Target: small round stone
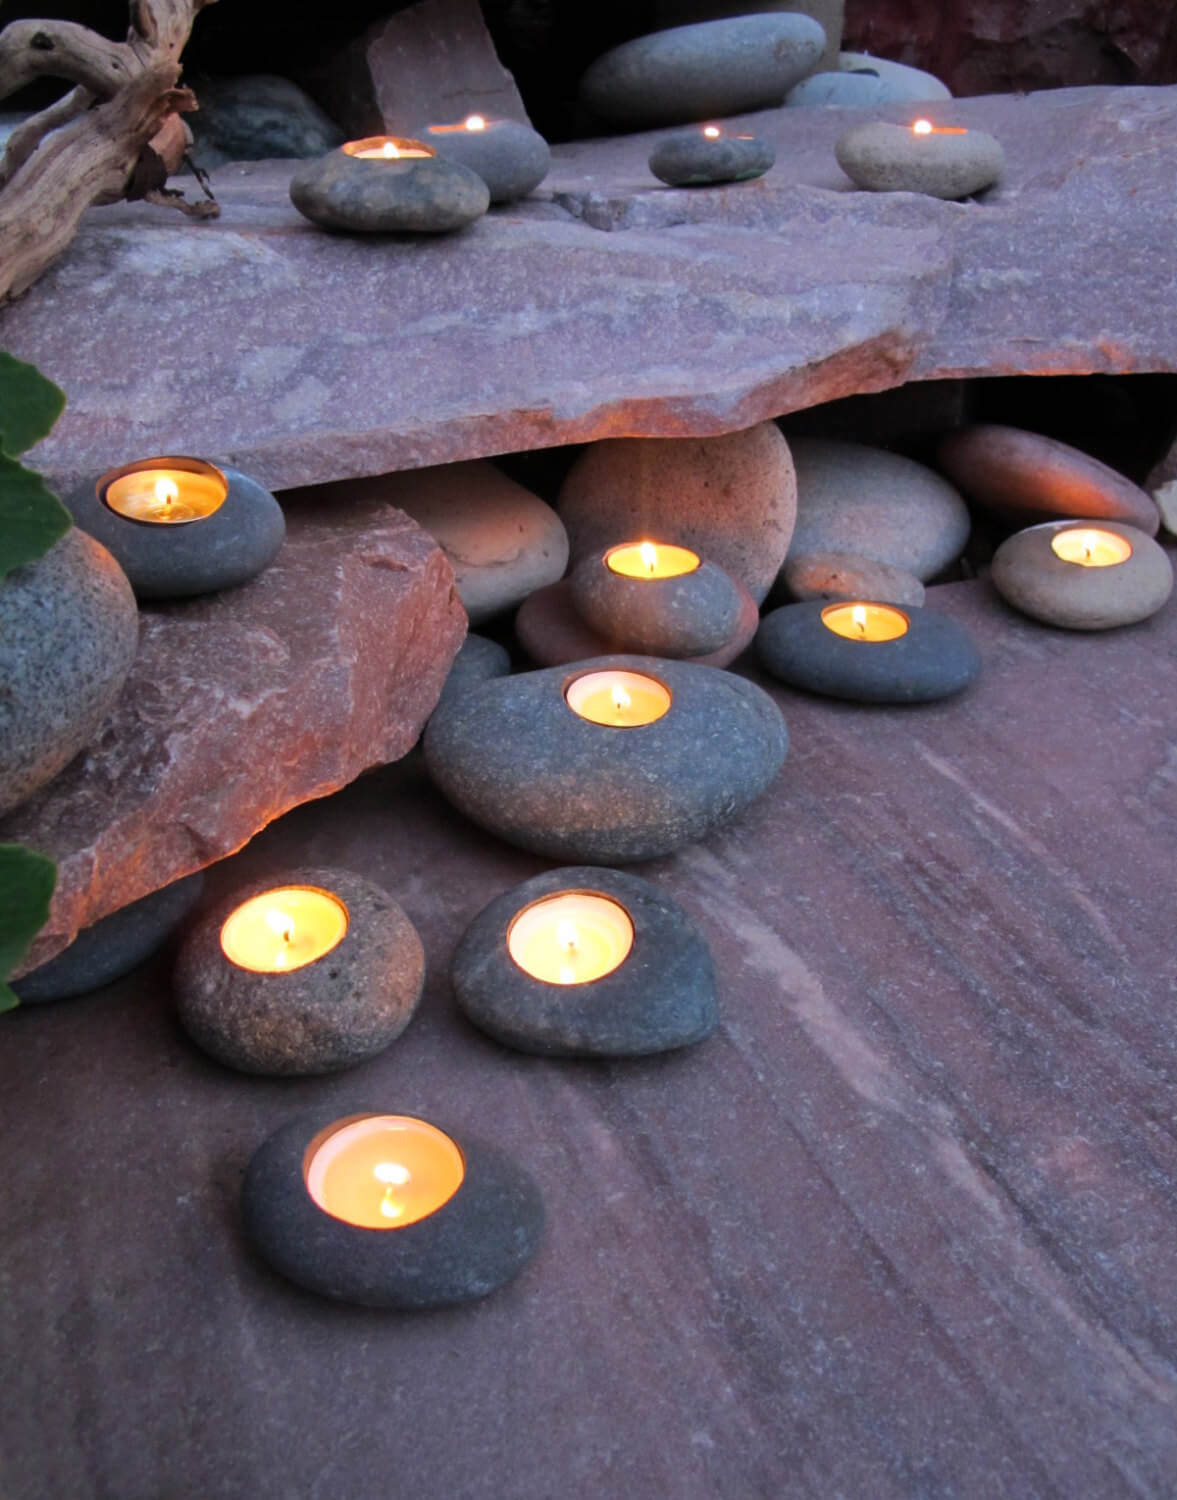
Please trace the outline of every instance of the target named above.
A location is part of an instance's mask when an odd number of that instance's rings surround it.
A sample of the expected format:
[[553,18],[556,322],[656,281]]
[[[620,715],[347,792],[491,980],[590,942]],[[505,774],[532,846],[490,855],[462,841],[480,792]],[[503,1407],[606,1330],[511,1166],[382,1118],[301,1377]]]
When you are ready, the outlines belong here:
[[119,696],[135,657],[138,638],[138,612],[129,582],[113,555],[98,542],[75,526],[38,560],[12,570],[0,583],[0,814],[14,808],[57,775],[96,735]]
[[1082,517],[1120,521],[1154,536],[1159,528],[1159,512],[1151,496],[1123,475],[1072,446],[1040,434],[1000,424],[976,424],[950,433],[940,442],[939,459],[944,470],[971,500],[1001,515],[1023,521]]
[[[209,593],[241,585],[265,569],[279,552],[285,536],[285,515],[275,497],[253,478],[227,465],[218,466],[229,487],[223,503],[212,514],[185,524],[154,524],[131,519],[111,509],[101,498],[108,484],[120,471],[114,470],[75,491],[66,502],[78,527],[101,542],[120,562],[138,599],[174,599]],[[167,456],[142,462],[164,468],[176,462]]]
[[837,70],[812,74],[789,91],[784,104],[789,107],[872,108],[888,104],[951,99],[951,92],[939,79],[922,70],[862,53],[840,53]]
[[721,135],[712,139],[698,129],[678,133],[660,142],[651,153],[648,160],[649,169],[654,176],[670,186],[698,186],[755,179],[765,174],[775,163],[775,153],[768,144],[752,136]]
[[[219,904],[197,924],[182,947],[174,979],[179,1019],[196,1044],[223,1064],[247,1073],[281,1075],[325,1073],[350,1067],[383,1050],[406,1028],[415,1010],[424,981],[424,955],[420,939],[405,913],[384,890],[351,872],[313,868],[256,881]],[[342,941],[316,961],[286,972],[259,973],[236,966],[223,953],[219,934],[226,919],[244,900],[284,884],[313,886],[337,896],[347,908],[348,926]]]
[[490,192],[481,178],[463,165],[436,157],[383,160],[360,158],[341,148],[297,168],[290,182],[290,198],[301,214],[323,227],[346,232],[369,233],[411,232],[434,233],[461,229],[483,215],[489,206]]
[[735,115],[780,104],[789,88],[814,69],[825,49],[825,32],[818,22],[798,13],[747,15],[671,28],[628,41],[599,56],[580,79],[580,101],[599,118],[617,126],[641,129]]
[[[533,661],[542,666],[558,666],[608,654],[616,648],[582,618],[573,601],[570,579],[565,579],[533,593],[520,607],[515,619],[515,631],[519,643]],[[735,632],[725,645],[710,653],[687,659],[694,664],[720,668],[727,667],[743,653],[752,642],[760,622],[759,607],[746,590],[737,584],[740,601],[740,613]]]
[[906,634],[889,641],[858,641],[840,636],[826,626],[821,616],[828,605],[815,601],[784,606],[766,616],[757,637],[757,650],[766,669],[787,684],[827,696],[869,703],[912,703],[938,700],[960,692],[977,677],[981,664],[976,648],[962,628],[946,616],[919,609],[904,610],[909,625]]
[[551,153],[547,141],[529,125],[513,120],[488,120],[481,129],[468,129],[464,125],[426,126],[420,133],[420,139],[433,148],[440,158],[458,163],[472,171],[486,183],[492,203],[515,201],[526,196],[546,177],[551,165]]
[[964,549],[970,532],[970,514],[960,494],[941,476],[925,466],[891,452],[858,444],[817,438],[795,438],[791,444],[797,477],[797,521],[789,551],[790,562],[814,553],[843,552],[889,564],[926,581],[955,561]]
[[664,578],[635,578],[610,570],[607,561],[611,548],[582,560],[570,577],[572,599],[581,617],[616,651],[629,651],[672,658],[698,657],[719,650],[735,637],[740,623],[741,599],[737,584],[721,569],[704,560],[691,572]]
[[924,584],[914,574],[885,562],[848,553],[826,552],[787,557],[779,579],[785,592],[794,600],[869,600],[919,608],[925,603]]
[[[1047,624],[1077,630],[1102,630],[1143,620],[1161,609],[1173,589],[1173,571],[1168,555],[1157,542],[1135,527],[1114,521],[1082,522],[1072,521],[1042,523],[1007,538],[993,555],[991,577],[994,586],[1006,601],[1025,614]],[[1111,566],[1091,567],[1065,560],[1054,553],[1051,542],[1063,531],[1095,529],[1112,533],[1131,543],[1132,551],[1126,561]]]
[[339,1107],[332,1105],[282,1127],[262,1145],[251,1160],[241,1192],[245,1233],[266,1261],[292,1282],[325,1297],[369,1307],[414,1310],[450,1305],[486,1296],[513,1278],[536,1252],[543,1232],[545,1210],[534,1179],[496,1147],[475,1138],[446,1130],[462,1153],[466,1173],[455,1194],[434,1213],[399,1228],[369,1229],[345,1222],[318,1207],[306,1187],[304,1162],[309,1148],[323,1131],[363,1114],[389,1114],[388,1108],[357,1111],[341,1120]]
[[834,147],[837,162],[856,185],[867,190],[914,192],[949,200],[960,199],[981,191],[998,180],[1004,167],[1004,153],[998,141],[989,133],[975,129],[947,134],[941,126],[929,134],[916,134],[910,126],[874,121],[853,127],[841,136]]
[[[581,662],[570,668],[550,668],[484,683],[434,712],[424,735],[424,757],[431,776],[448,800],[471,820],[510,843],[554,858],[583,863],[624,863],[657,857],[700,839],[761,794],[776,776],[787,750],[787,733],[779,711],[768,695],[747,680],[713,668],[640,656],[612,656]],[[565,701],[566,688],[580,676],[612,669],[652,677],[671,694],[671,708],[654,722],[630,729],[607,726],[581,718]]]
[[82,995],[113,982],[149,958],[183,922],[199,901],[204,886],[204,875],[199,871],[135,901],[80,932],[71,945],[45,964],[11,983],[22,1004],[50,1002]]
[[[589,867],[565,867],[539,875],[493,900],[474,920],[456,949],[450,973],[459,1005],[472,1022],[500,1042],[525,1052],[554,1056],[630,1056],[650,1054],[692,1044],[710,1035],[719,1021],[714,971],[708,946],[679,906],[649,882],[619,871]],[[624,907],[634,927],[633,946],[621,966],[593,981],[569,985],[545,982],[530,975],[511,959],[507,935],[516,916],[531,903],[568,891],[604,896]]]

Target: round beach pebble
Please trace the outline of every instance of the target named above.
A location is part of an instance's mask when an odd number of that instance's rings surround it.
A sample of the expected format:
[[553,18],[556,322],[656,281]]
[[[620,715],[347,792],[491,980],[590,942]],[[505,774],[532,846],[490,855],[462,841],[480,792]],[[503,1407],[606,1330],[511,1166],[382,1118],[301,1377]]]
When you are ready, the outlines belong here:
[[1000,424],[976,424],[947,434],[939,445],[939,461],[946,472],[970,499],[1004,516],[1025,521],[1059,517],[1105,519],[1126,523],[1154,536],[1159,528],[1159,512],[1151,496],[1118,472],[1072,446],[1040,434]]
[[[551,1056],[638,1056],[694,1044],[712,1034],[719,1020],[714,967],[706,943],[680,907],[650,882],[620,871],[587,867],[564,867],[541,874],[494,899],[474,920],[456,949],[450,973],[459,1006],[475,1025],[502,1043],[522,1051]],[[619,968],[588,983],[565,985],[538,980],[516,964],[507,948],[508,933],[517,914],[530,904],[569,890],[602,896],[623,906],[633,925],[633,946]]]
[[10,571],[0,582],[0,814],[14,808],[57,775],[96,735],[118,698],[135,656],[138,639],[138,613],[131,585],[109,550],[74,526],[41,558]]
[[616,651],[628,651],[673,658],[696,658],[719,650],[734,639],[741,620],[741,589],[723,570],[704,560],[691,572],[664,578],[635,578],[612,571],[606,562],[611,548],[583,559],[570,578],[571,596],[579,615]]
[[[515,620],[515,632],[519,643],[533,661],[542,666],[558,666],[608,654],[618,648],[583,620],[573,601],[570,579],[565,579],[533,593],[520,607]],[[729,666],[751,643],[761,620],[757,604],[742,586],[736,584],[740,600],[740,612],[735,633],[724,645],[715,651],[687,659],[695,664],[720,668]]]
[[432,233],[453,231],[469,224],[485,213],[491,200],[488,187],[476,173],[458,163],[437,157],[383,160],[360,158],[341,148],[301,165],[292,176],[289,192],[294,206],[307,218],[325,228],[352,233],[382,233],[399,232]]
[[[552,858],[584,863],[624,863],[657,857],[700,839],[762,793],[776,776],[787,750],[787,733],[779,711],[768,695],[747,680],[713,668],[640,656],[610,656],[487,682],[450,701],[430,718],[424,737],[424,759],[434,781],[450,802],[471,820],[510,843]],[[657,679],[671,695],[671,709],[656,721],[636,728],[616,728],[583,720],[565,701],[565,689],[580,676],[607,670],[629,671]]]
[[701,128],[677,133],[661,141],[650,154],[648,161],[649,170],[658,179],[671,186],[698,186],[754,179],[763,175],[774,165],[775,153],[769,145],[755,137],[722,134],[714,139],[704,135]]
[[944,478],[923,465],[884,450],[853,443],[813,438],[796,438],[791,445],[797,478],[797,521],[788,555],[791,563],[809,554],[839,552],[876,560],[928,581],[957,559],[965,547],[970,531],[969,511],[959,493]]
[[442,126],[427,125],[418,134],[419,138],[434,149],[440,158],[458,163],[474,172],[487,186],[492,204],[522,199],[543,181],[551,167],[551,153],[547,140],[528,125],[514,120],[488,120],[482,129],[464,128],[462,124]]
[[1025,614],[1047,624],[1077,630],[1102,630],[1140,621],[1157,612],[1169,598],[1173,585],[1173,571],[1168,555],[1158,543],[1136,527],[1100,519],[1096,529],[1124,537],[1132,545],[1132,555],[1120,564],[1093,568],[1064,560],[1055,554],[1050,543],[1062,531],[1091,528],[1090,522],[1047,522],[1023,530],[1006,539],[993,555],[991,577],[994,586],[1006,601]]
[[824,29],[813,18],[793,12],[747,15],[671,28],[623,43],[597,58],[580,79],[579,98],[597,117],[613,125],[636,130],[739,114],[780,104],[788,90],[818,64],[826,45]]
[[[131,519],[111,509],[101,498],[116,469],[71,493],[66,502],[77,525],[104,545],[120,562],[138,599],[177,599],[239,586],[263,571],[276,556],[285,538],[285,515],[279,503],[257,480],[227,465],[217,465],[229,486],[223,502],[212,514],[184,525],[152,524]],[[143,461],[166,469],[168,457]]]
[[998,180],[1004,167],[1004,154],[999,142],[989,133],[971,128],[959,134],[935,132],[924,135],[916,134],[910,126],[874,121],[853,127],[841,136],[835,144],[835,156],[841,168],[858,187],[874,191],[897,191],[921,193],[947,200],[957,200],[981,191]]
[[765,616],[756,640],[757,650],[766,669],[787,684],[827,696],[868,703],[910,703],[934,701],[959,693],[975,679],[982,665],[975,647],[963,629],[947,616],[919,609],[907,609],[908,631],[896,639],[876,642],[848,639],[827,628],[821,617],[828,604],[812,601],[785,606]]
[[796,479],[788,445],[775,423],[767,422],[745,430],[713,438],[622,438],[601,440],[584,449],[567,474],[556,503],[567,531],[574,561],[609,546],[649,539],[688,547],[738,580],[759,604],[765,598],[789,547],[796,515]]
[[939,79],[922,70],[867,54],[846,52],[839,54],[837,70],[812,74],[790,90],[784,102],[789,107],[872,108],[885,104],[951,99],[951,92]]
[[[352,1066],[383,1050],[407,1027],[424,986],[424,952],[415,928],[395,901],[378,886],[348,871],[310,868],[257,880],[219,904],[194,927],[180,951],[174,981],[179,1019],[196,1044],[224,1065],[253,1074],[294,1075],[330,1072]],[[337,896],[348,909],[348,930],[337,945],[317,960],[288,972],[259,973],[236,966],[223,954],[219,935],[226,919],[244,900],[286,884],[316,887]]]
[[780,574],[780,583],[791,598],[799,601],[816,600],[869,600],[919,608],[924,605],[925,586],[914,574],[886,563],[852,554],[831,552],[827,553],[807,553],[787,558]]

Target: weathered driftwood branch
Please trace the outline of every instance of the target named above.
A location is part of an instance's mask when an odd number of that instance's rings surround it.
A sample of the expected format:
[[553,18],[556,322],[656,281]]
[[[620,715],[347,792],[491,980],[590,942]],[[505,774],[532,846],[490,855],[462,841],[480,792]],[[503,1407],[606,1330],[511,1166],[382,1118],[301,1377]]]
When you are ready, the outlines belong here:
[[12,23],[0,33],[0,99],[40,75],[68,78],[76,86],[62,99],[25,122],[11,136],[0,164],[0,301],[23,292],[68,245],[87,206],[130,197],[160,203],[198,217],[215,217],[216,203],[188,204],[180,193],[165,189],[166,175],[178,167],[190,138],[178,112],[196,108],[194,95],[178,86],[181,54],[197,12],[210,0],[132,0],[130,28],[125,43],[115,43],[72,22],[24,20]]

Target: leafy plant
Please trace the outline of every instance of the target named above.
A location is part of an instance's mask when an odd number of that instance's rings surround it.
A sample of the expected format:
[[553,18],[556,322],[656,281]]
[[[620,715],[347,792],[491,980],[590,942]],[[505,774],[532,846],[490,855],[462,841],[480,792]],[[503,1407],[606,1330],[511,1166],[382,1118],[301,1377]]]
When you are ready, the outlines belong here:
[[49,433],[65,405],[65,394],[33,367],[0,350],[0,577],[42,556],[68,531],[73,522],[67,510],[37,474],[17,462],[17,456]]
[[0,844],[0,1013],[19,1004],[17,997],[5,981],[24,956],[36,934],[48,919],[51,899],[56,884],[57,872],[54,862],[45,856],[17,844]]

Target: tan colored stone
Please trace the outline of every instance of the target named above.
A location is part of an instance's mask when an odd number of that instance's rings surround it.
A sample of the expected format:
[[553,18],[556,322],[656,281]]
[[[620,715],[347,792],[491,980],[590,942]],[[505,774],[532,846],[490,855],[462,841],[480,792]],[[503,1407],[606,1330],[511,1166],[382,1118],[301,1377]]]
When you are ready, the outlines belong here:
[[803,554],[786,558],[780,578],[789,596],[798,600],[829,599],[856,599],[919,607],[924,604],[925,592],[923,583],[911,572],[884,562],[847,553],[828,552]]

